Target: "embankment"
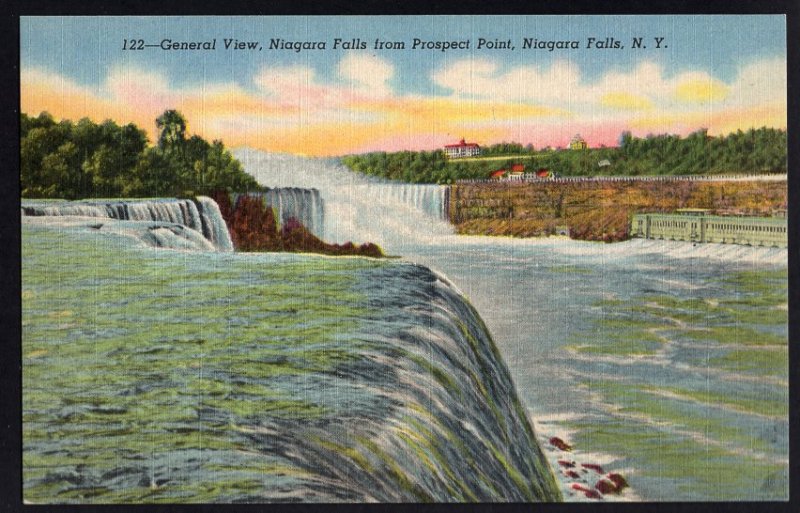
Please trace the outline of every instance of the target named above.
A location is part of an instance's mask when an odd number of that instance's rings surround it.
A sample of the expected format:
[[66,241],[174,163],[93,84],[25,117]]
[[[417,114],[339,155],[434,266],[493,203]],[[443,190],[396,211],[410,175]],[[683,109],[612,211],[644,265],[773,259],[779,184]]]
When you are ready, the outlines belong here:
[[786,208],[787,198],[787,182],[733,181],[710,182],[692,181],[654,182],[640,181],[617,182],[588,181],[571,183],[538,182],[534,183],[465,183],[451,186],[448,214],[458,233],[474,235],[498,235],[528,237],[557,234],[565,226],[573,239],[613,242],[628,239],[631,215],[638,212],[669,212],[679,208],[706,208],[718,213],[732,211],[760,216],[769,216],[775,209]]

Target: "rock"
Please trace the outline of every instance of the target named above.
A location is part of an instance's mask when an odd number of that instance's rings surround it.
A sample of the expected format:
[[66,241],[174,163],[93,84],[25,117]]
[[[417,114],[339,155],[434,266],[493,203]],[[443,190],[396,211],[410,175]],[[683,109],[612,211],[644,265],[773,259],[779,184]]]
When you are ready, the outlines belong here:
[[618,493],[617,486],[612,482],[606,479],[600,479],[595,485],[595,487],[601,494]]
[[573,483],[570,487],[574,490],[582,492],[587,498],[598,499],[602,497],[598,492],[578,483]]
[[611,473],[606,477],[614,483],[618,491],[620,491],[625,488],[629,486],[625,478],[621,475],[617,473]]
[[588,463],[581,463],[581,467],[588,469],[593,470],[600,474],[604,473],[603,469],[600,465]]
[[568,444],[564,441],[558,437],[551,437],[548,442],[555,447],[563,451],[572,451],[572,446]]
[[595,484],[595,488],[603,494],[607,494],[611,493],[615,494],[619,494],[624,488],[629,486],[624,477],[617,473],[612,473],[600,480]]
[[589,490],[585,492],[585,496],[588,498],[596,499],[600,499],[602,497],[597,491],[593,490]]
[[573,468],[575,467],[575,463],[574,461],[562,460],[558,460],[558,464],[563,467],[568,468]]

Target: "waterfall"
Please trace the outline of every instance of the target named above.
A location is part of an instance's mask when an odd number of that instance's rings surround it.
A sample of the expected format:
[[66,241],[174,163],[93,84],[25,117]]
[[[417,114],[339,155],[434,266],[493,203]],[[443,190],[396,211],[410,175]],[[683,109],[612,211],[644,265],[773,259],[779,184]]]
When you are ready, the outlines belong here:
[[[277,215],[277,220],[282,227],[291,217],[297,219],[312,233],[320,238],[324,238],[324,204],[319,190],[294,187],[281,187],[279,188],[271,188],[264,192],[246,193],[247,196],[261,198],[265,206],[273,208]],[[234,193],[231,198],[231,204],[236,205],[238,198],[243,195]]]
[[453,233],[451,225],[447,222],[448,186],[421,184],[407,184],[380,180],[354,173],[334,159],[315,159],[290,155],[271,154],[248,148],[233,151],[248,173],[253,175],[263,186],[281,188],[303,187],[316,189],[324,201],[324,225],[320,231],[324,240],[331,242],[373,242],[394,253],[403,253],[408,245],[438,239]]
[[[113,219],[121,221],[154,222],[180,226],[202,235],[217,251],[233,251],[233,246],[230,236],[217,204],[208,197],[199,197],[195,200],[185,199],[108,200],[93,200],[69,202],[47,202],[25,201],[21,207],[21,216],[74,216]],[[148,228],[151,233],[142,239],[157,246],[176,247],[169,241],[174,241],[176,237],[182,237],[189,241],[197,241],[195,234],[181,229],[176,229],[165,224],[164,229],[154,233],[153,227]]]

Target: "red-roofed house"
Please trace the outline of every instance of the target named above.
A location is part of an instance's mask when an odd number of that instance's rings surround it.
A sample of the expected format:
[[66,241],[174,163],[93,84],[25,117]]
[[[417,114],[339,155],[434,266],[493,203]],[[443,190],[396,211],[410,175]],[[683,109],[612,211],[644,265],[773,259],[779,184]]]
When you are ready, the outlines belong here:
[[500,169],[490,173],[490,179],[494,179],[499,180],[503,178],[507,171],[504,169]]
[[552,174],[549,169],[545,168],[541,168],[536,171],[536,177],[539,178],[551,178]]
[[510,173],[505,177],[509,180],[522,180],[524,177],[524,170],[525,166],[522,164],[513,164]]
[[460,158],[480,155],[481,151],[480,146],[475,143],[467,143],[462,138],[458,144],[449,145],[445,145],[444,150],[447,157],[452,158]]

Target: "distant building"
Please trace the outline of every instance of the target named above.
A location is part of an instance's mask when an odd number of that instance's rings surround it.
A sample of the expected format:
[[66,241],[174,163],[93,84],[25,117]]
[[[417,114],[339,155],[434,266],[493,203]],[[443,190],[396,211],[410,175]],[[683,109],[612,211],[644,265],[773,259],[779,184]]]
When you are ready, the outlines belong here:
[[583,150],[587,149],[587,144],[585,140],[579,135],[581,134],[576,134],[572,139],[569,144],[569,149],[574,150]]
[[504,177],[507,171],[504,169],[499,169],[490,173],[490,179],[500,180]]
[[506,180],[516,180],[521,181],[524,177],[524,170],[525,166],[522,164],[513,164],[510,171],[506,176]]
[[608,160],[607,159],[603,159],[598,162],[598,167],[607,167],[611,165],[611,162]]
[[458,144],[449,145],[445,145],[444,149],[445,153],[448,158],[459,158],[470,157],[480,155],[481,151],[480,146],[475,143],[467,143],[462,138]]
[[786,219],[771,217],[728,216],[710,215],[709,209],[686,208],[679,209],[673,214],[649,213],[633,214],[630,232],[633,237],[652,239],[684,241],[698,243],[715,243],[786,248],[788,244]]
[[536,178],[544,179],[545,178],[553,178],[553,174],[549,169],[545,168],[540,168],[535,172]]

